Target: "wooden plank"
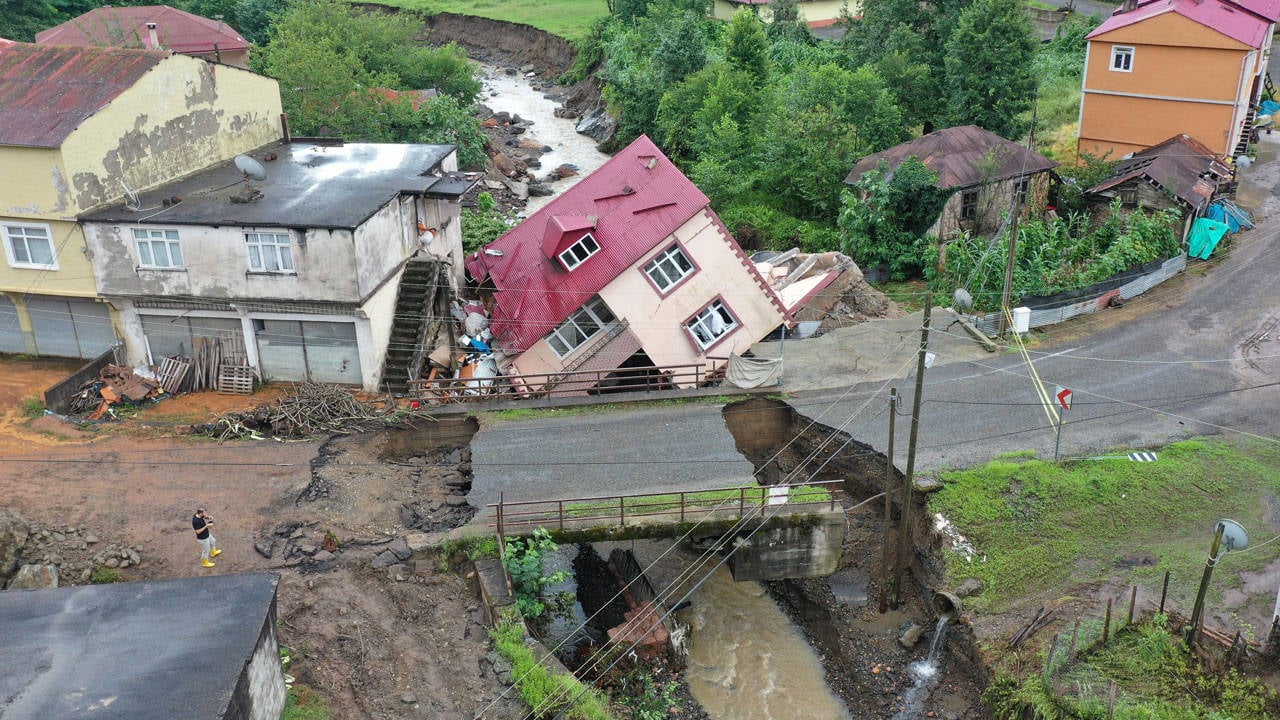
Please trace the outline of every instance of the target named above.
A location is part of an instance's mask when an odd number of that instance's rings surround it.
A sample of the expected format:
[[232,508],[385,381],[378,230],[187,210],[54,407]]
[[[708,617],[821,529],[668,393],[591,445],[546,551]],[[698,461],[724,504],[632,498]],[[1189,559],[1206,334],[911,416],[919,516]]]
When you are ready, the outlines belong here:
[[218,387],[218,392],[226,394],[253,394],[254,372],[252,366],[224,365],[219,366]]

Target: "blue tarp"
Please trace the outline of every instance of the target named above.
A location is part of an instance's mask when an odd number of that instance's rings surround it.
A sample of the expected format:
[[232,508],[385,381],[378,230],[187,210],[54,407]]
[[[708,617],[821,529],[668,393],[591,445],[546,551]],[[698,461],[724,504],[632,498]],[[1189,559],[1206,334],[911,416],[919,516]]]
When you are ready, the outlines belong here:
[[1235,219],[1239,226],[1245,229],[1252,229],[1254,224],[1248,212],[1238,207],[1233,201],[1224,198],[1217,201],[1220,204],[1227,215]]
[[1280,103],[1270,100],[1263,100],[1259,106],[1259,114],[1268,115],[1273,115],[1278,111],[1280,111]]
[[1188,255],[1203,260],[1207,260],[1222,238],[1227,234],[1228,224],[1205,218],[1198,218],[1193,223],[1188,242]]
[[1216,222],[1226,224],[1228,234],[1234,234],[1240,230],[1240,224],[1233,216],[1226,212],[1225,208],[1219,203],[1212,203],[1207,210],[1205,217]]

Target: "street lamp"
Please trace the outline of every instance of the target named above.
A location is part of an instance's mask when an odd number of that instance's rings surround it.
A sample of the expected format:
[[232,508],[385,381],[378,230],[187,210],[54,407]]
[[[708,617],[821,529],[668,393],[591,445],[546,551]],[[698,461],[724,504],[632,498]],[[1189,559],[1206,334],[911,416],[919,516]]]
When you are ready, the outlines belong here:
[[1244,550],[1248,545],[1248,534],[1240,524],[1230,519],[1221,519],[1215,526],[1215,534],[1194,606],[1189,626],[1186,632],[1186,641],[1189,646],[1198,643],[1205,597],[1214,567],[1225,554],[1232,550]]

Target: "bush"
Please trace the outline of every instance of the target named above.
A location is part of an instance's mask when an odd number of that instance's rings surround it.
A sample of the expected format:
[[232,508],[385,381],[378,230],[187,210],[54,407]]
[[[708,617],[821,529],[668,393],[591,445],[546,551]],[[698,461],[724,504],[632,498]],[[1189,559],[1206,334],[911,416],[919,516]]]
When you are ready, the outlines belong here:
[[749,252],[760,250],[786,250],[796,246],[806,252],[823,252],[840,249],[840,235],[835,228],[817,223],[801,220],[775,209],[759,204],[737,204],[728,206],[718,215],[745,251]]
[[93,584],[108,584],[120,582],[122,578],[120,571],[118,569],[109,567],[105,565],[99,565],[92,570],[89,581]]
[[43,401],[37,397],[33,396],[27,398],[22,401],[21,409],[24,416],[30,418],[34,418],[43,415],[45,408]]

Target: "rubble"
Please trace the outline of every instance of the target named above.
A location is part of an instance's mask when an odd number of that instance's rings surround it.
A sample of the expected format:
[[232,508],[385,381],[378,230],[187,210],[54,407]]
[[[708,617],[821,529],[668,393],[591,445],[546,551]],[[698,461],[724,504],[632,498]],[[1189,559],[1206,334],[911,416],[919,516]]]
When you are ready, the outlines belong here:
[[122,569],[138,567],[144,561],[139,548],[114,542],[100,540],[99,535],[77,526],[53,526],[33,523],[29,525],[15,512],[0,507],[0,589],[19,589],[90,583],[95,568],[103,567]]
[[262,439],[266,437],[295,438],[323,434],[347,434],[400,425],[413,417],[425,417],[415,408],[402,409],[394,406],[366,404],[356,399],[349,390],[339,386],[314,383],[302,383],[293,386],[293,391],[273,403],[242,412],[225,413],[212,423],[192,426],[194,433],[209,435],[219,440],[234,438]]

